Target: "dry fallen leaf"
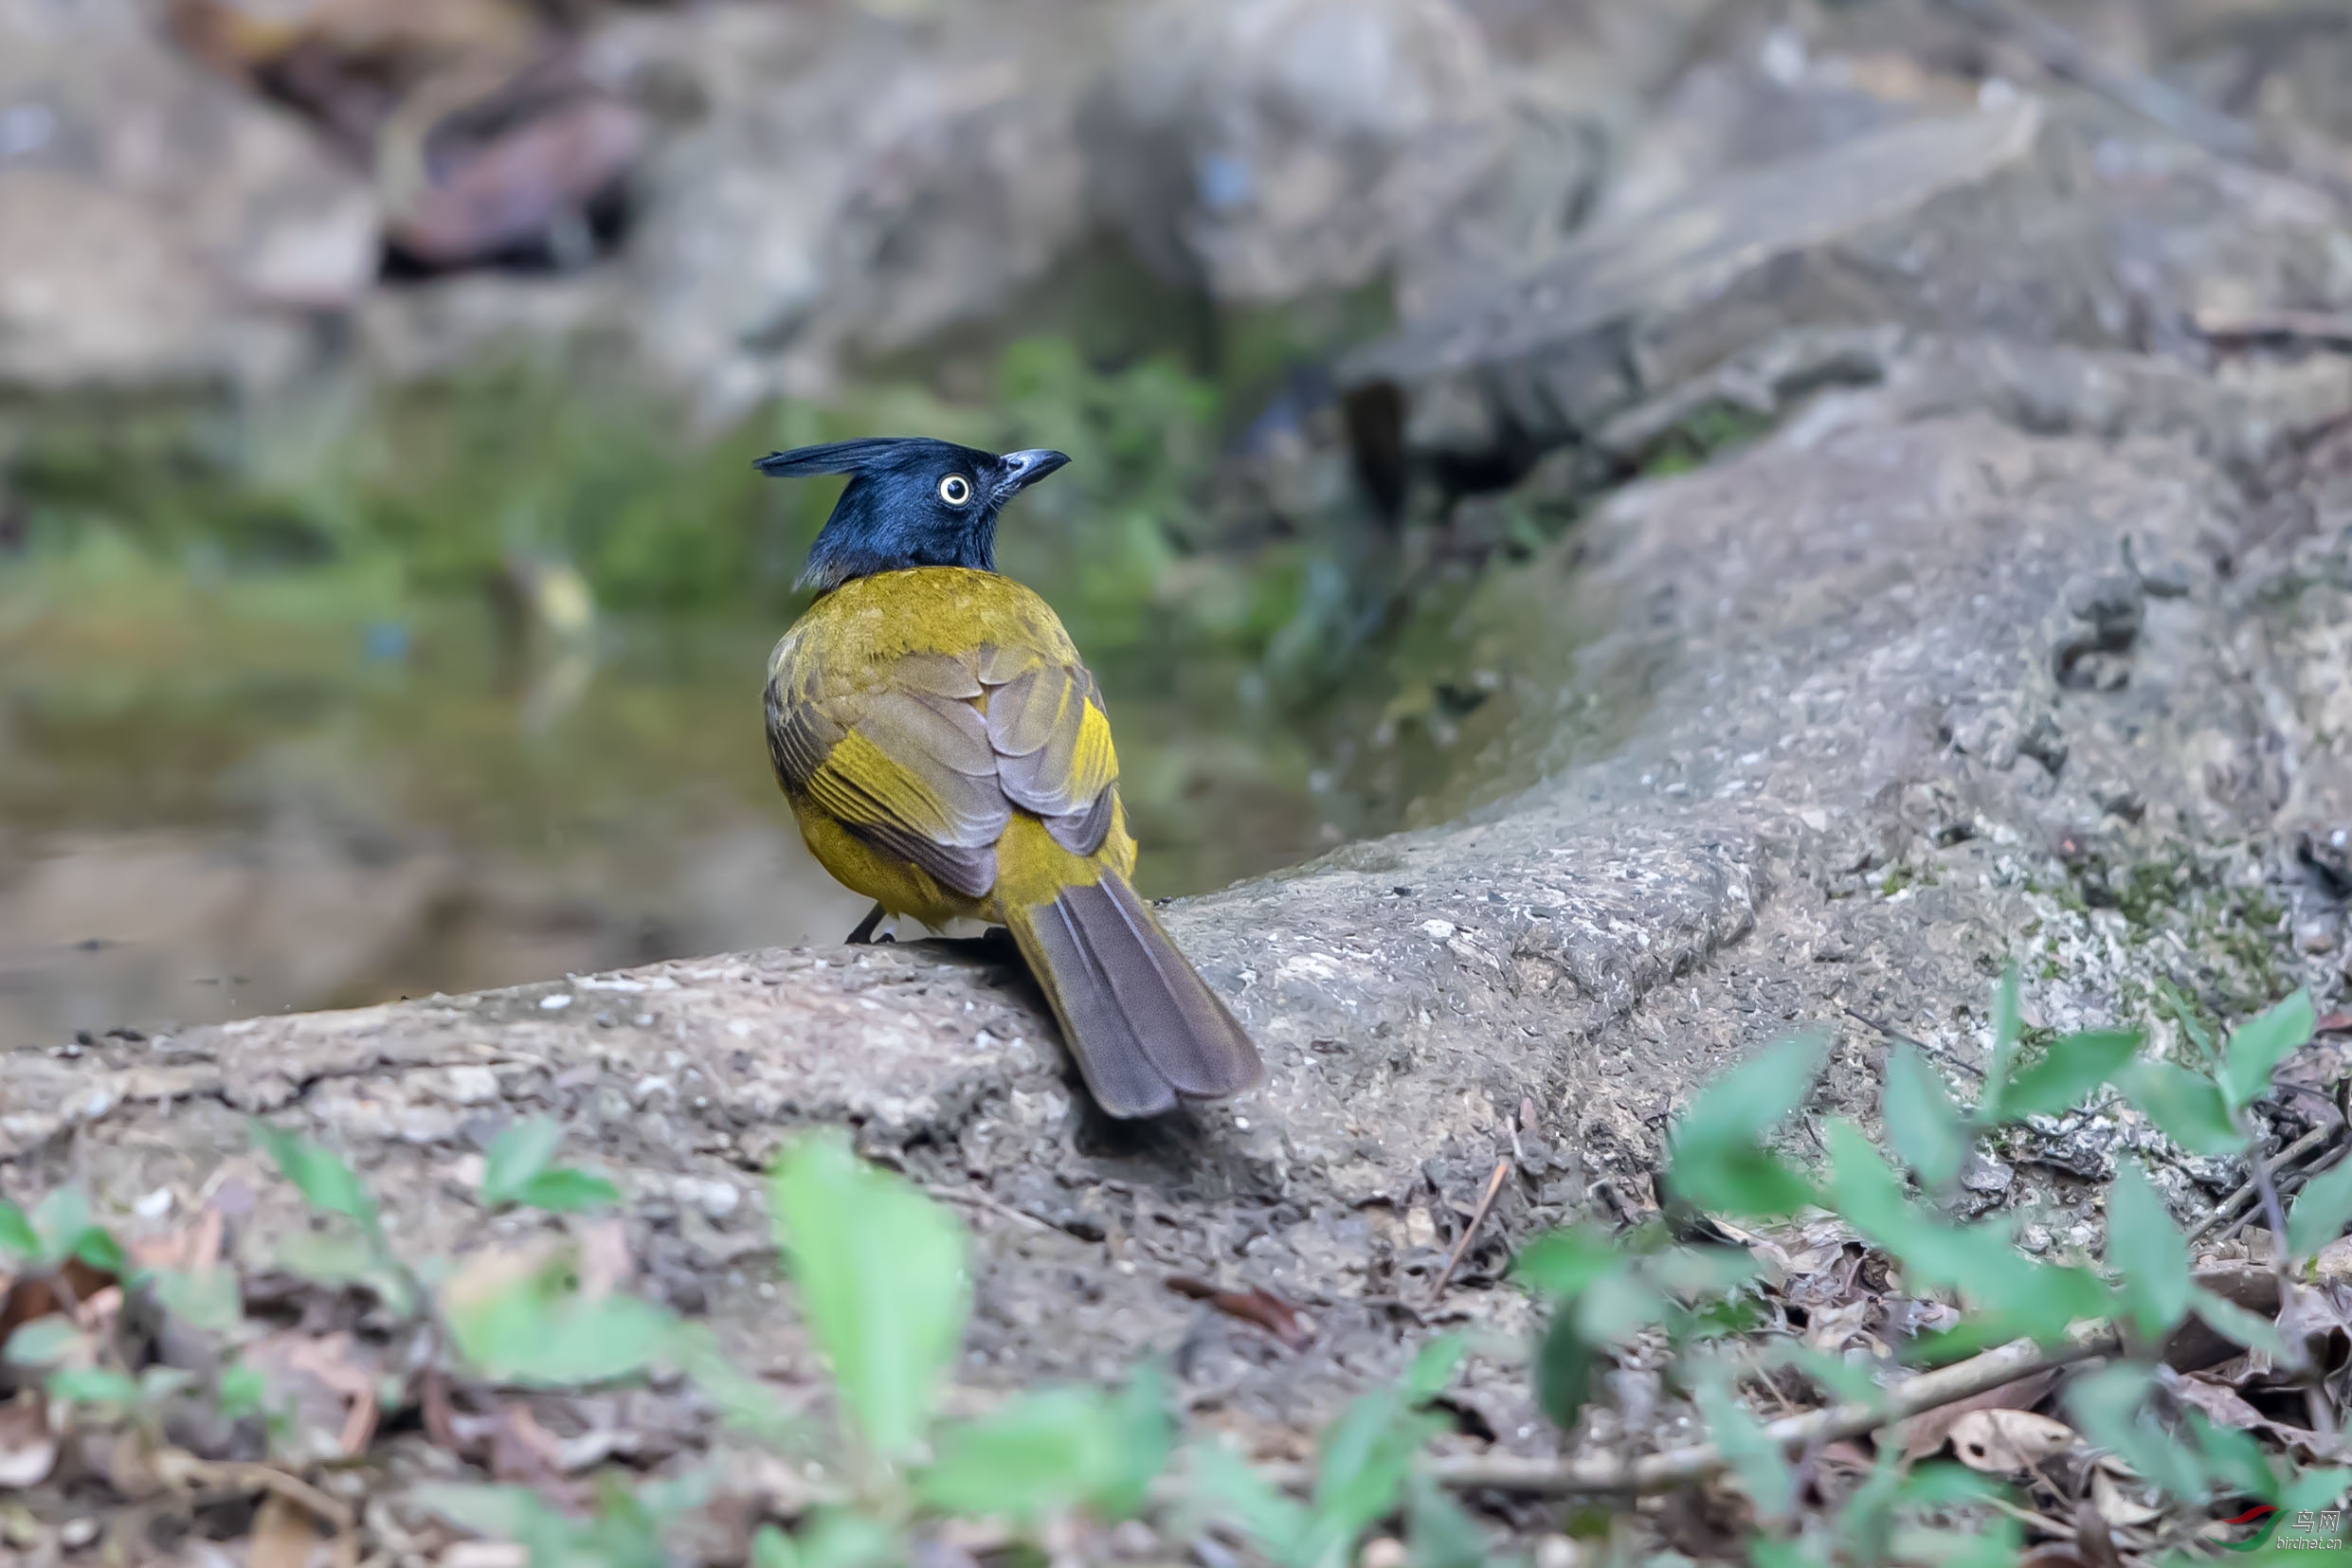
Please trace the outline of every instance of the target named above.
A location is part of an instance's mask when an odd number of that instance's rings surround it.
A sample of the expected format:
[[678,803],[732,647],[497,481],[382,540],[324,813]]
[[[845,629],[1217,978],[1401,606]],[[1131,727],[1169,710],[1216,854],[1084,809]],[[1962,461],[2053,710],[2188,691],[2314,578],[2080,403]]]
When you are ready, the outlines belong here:
[[247,1559],[250,1568],[306,1568],[319,1539],[307,1513],[282,1497],[273,1494],[263,1500],[255,1516]]
[[2144,1524],[2158,1518],[2162,1510],[2141,1502],[2135,1494],[2140,1486],[2137,1476],[2113,1456],[2104,1456],[2092,1470],[2090,1491],[2091,1501],[2098,1514],[2110,1527],[2123,1528]]
[[1989,1409],[1967,1412],[1954,1423],[1950,1435],[1955,1455],[1967,1467],[1981,1471],[2006,1474],[2025,1469],[2070,1448],[2077,1440],[2074,1431],[2064,1422],[2026,1411],[2008,1409]]
[[2123,1559],[2113,1540],[2107,1521],[2092,1499],[2086,1497],[2077,1500],[2074,1513],[2075,1543],[2079,1557],[2087,1568],[2124,1568]]
[[57,1439],[49,1430],[45,1401],[35,1391],[26,1390],[8,1405],[0,1407],[0,1490],[27,1488],[46,1479],[55,1466],[58,1454]]
[[315,1337],[294,1329],[268,1334],[246,1348],[242,1359],[262,1375],[272,1408],[284,1412],[291,1419],[290,1438],[311,1458],[352,1457],[365,1451],[378,1420],[377,1370],[365,1350],[345,1331]]
[[1906,1457],[1921,1458],[1941,1449],[1962,1417],[1981,1411],[2029,1409],[2045,1397],[2055,1379],[2055,1371],[2044,1371],[1913,1416],[1898,1424],[1894,1433]]
[[1165,1287],[1174,1293],[1209,1304],[1215,1310],[1262,1328],[1287,1348],[1297,1352],[1312,1342],[1312,1323],[1294,1307],[1265,1290],[1226,1291],[1208,1282],[1187,1274],[1167,1277]]

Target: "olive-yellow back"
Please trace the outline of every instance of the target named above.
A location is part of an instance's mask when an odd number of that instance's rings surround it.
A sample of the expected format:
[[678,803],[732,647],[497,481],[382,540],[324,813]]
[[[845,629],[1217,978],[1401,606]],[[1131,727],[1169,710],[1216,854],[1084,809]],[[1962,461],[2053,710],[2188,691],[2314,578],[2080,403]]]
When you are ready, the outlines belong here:
[[936,928],[962,916],[1008,926],[1054,1007],[1095,1097],[1113,1116],[1145,1115],[1173,1108],[1178,1096],[1227,1095],[1257,1082],[1262,1069],[1248,1036],[1171,943],[1130,883],[1136,852],[1118,800],[1116,757],[1099,690],[1052,609],[1030,589],[988,570],[928,566],[856,578],[820,598],[778,644],[770,660],[765,699],[771,761],[811,851],[833,875],[891,911]]

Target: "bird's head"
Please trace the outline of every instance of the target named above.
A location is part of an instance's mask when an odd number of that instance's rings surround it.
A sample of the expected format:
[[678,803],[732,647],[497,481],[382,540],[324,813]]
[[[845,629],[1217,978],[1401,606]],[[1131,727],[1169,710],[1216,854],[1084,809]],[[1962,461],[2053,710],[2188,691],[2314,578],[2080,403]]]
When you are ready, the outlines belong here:
[[1016,494],[1071,460],[1061,452],[1039,449],[994,454],[940,441],[916,438],[874,438],[799,448],[760,459],[756,466],[771,478],[844,474],[852,478],[815,541],[800,583],[823,592],[871,573],[924,566],[957,566],[993,571],[993,538],[998,513]]

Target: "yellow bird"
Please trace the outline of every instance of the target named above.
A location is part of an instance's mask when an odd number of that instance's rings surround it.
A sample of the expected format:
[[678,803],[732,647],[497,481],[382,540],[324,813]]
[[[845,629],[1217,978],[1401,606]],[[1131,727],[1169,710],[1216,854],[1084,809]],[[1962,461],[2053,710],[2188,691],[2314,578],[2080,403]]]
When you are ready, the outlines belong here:
[[810,850],[831,875],[877,903],[848,940],[866,942],[884,914],[910,916],[935,928],[967,917],[1007,927],[1051,1005],[1093,1097],[1113,1117],[1158,1115],[1185,1098],[1226,1097],[1257,1084],[1263,1070],[1251,1039],[1173,944],[1130,882],[1136,853],[1118,797],[1116,758],[1099,688],[1052,609],[1034,592],[994,571],[996,517],[1012,496],[1070,460],[1058,451],[994,454],[928,439],[867,439],[775,453],[757,464],[769,476],[849,475],[850,480],[813,546],[802,582],[819,596],[775,648],[767,672],[766,722],[771,763]]

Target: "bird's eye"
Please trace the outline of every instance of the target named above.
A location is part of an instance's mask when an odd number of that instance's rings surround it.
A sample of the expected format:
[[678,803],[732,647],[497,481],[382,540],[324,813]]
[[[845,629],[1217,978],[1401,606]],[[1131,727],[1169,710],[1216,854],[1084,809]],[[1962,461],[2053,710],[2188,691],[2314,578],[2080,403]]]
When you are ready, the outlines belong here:
[[961,475],[951,474],[941,479],[937,491],[941,498],[950,505],[960,507],[968,503],[972,496],[972,487],[968,478]]

